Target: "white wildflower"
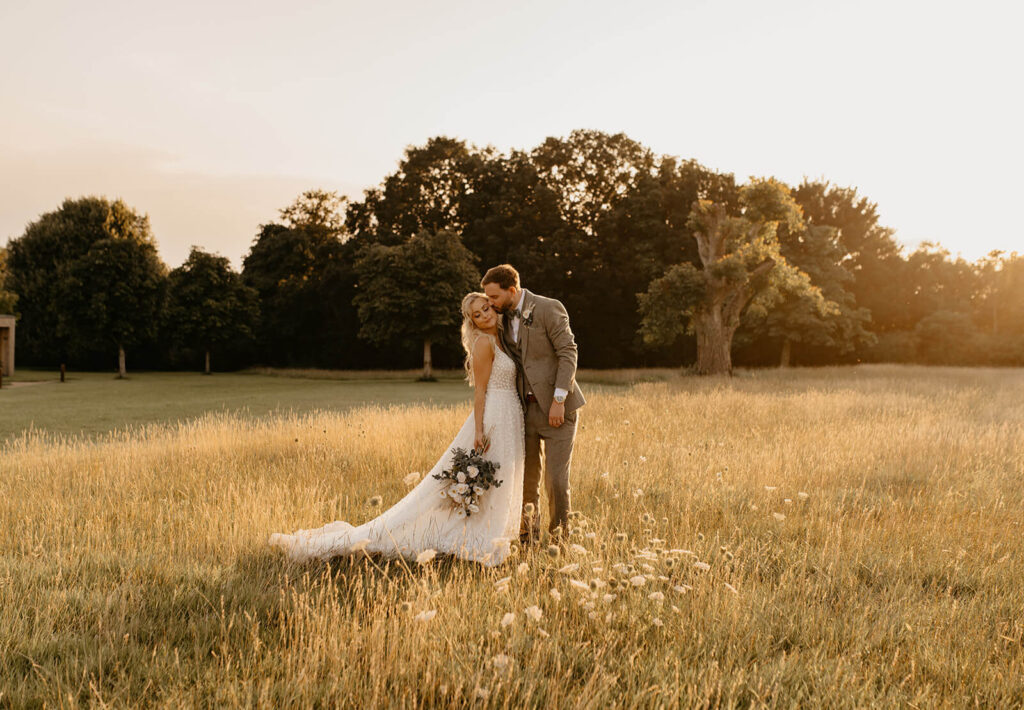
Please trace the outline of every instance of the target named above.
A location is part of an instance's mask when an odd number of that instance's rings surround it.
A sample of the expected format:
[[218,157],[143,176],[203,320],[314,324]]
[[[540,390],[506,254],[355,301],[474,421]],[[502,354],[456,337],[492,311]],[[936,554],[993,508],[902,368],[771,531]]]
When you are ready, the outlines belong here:
[[512,612],[508,612],[502,617],[500,624],[503,628],[509,626],[514,623],[515,619],[515,614]]
[[420,479],[420,472],[413,472],[406,475],[403,479],[404,484],[407,486],[412,486],[418,483]]
[[542,610],[536,605],[533,605],[526,608],[524,612],[532,621],[537,622],[542,618],[543,614]]
[[508,586],[511,580],[511,577],[505,577],[500,579],[495,582],[495,589],[502,590]]
[[798,492],[798,497],[803,500],[805,500],[809,498],[809,494],[803,491],[799,491],[801,492]]
[[434,618],[437,614],[437,610],[429,610],[418,613],[414,618],[416,621],[423,622],[428,622]]
[[499,671],[503,671],[507,669],[511,662],[510,657],[504,654],[499,654],[492,658],[492,665]]
[[793,503],[792,499],[787,498],[783,500],[784,504],[790,505]]
[[692,586],[683,584],[684,585],[677,585],[673,588],[676,592],[680,594],[684,594],[688,591],[692,590]]
[[429,563],[435,558],[437,554],[436,550],[432,549],[425,549],[417,555],[416,560],[417,564],[424,565]]
[[541,628],[537,628],[537,634],[543,638],[549,638],[550,634],[545,630]]
[[698,569],[702,571],[706,571],[710,570],[710,564],[700,561],[695,561],[693,566]]
[[523,562],[518,565],[516,572],[517,575],[522,575],[526,573],[529,569],[529,563]]
[[574,543],[575,544],[570,545],[570,550],[576,554],[585,555],[588,553],[588,550],[582,546]]
[[777,490],[777,486],[771,486],[765,485],[764,487],[766,491],[770,491],[769,492]]
[[589,591],[590,587],[588,583],[574,579],[570,579],[570,585],[577,589],[584,591]]
[[356,552],[365,551],[367,545],[371,542],[370,538],[364,538],[357,541],[352,544],[349,549],[350,552]]
[[652,623],[654,626],[659,627],[659,628],[663,626],[663,623],[660,618],[657,617],[653,618]]
[[773,516],[775,520],[780,521],[780,522],[785,520],[786,516],[782,513],[778,512],[773,512]]
[[664,595],[661,591],[656,591],[647,596],[649,599],[655,601],[659,601],[659,602],[664,600]]
[[558,572],[562,574],[570,574],[576,571],[579,567],[579,563],[571,563],[559,568]]
[[611,593],[606,593],[602,598],[605,603],[610,603],[616,599],[618,595]]
[[639,455],[639,460],[641,463],[645,463],[647,461],[647,457],[642,455],[640,457]]
[[632,585],[637,587],[642,586],[647,582],[646,577],[641,575],[637,575],[630,578],[629,581]]
[[561,593],[555,588],[550,588],[549,595],[557,602],[561,600]]

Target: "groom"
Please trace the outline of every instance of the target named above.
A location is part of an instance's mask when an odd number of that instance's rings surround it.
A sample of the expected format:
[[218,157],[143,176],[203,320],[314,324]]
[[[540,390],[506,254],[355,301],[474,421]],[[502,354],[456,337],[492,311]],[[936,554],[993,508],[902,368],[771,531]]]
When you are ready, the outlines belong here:
[[[549,505],[549,532],[567,535],[570,504],[569,470],[577,424],[577,410],[586,402],[575,381],[577,365],[577,349],[567,313],[561,302],[535,294],[521,287],[519,274],[512,266],[505,264],[488,269],[481,282],[482,288],[495,309],[504,315],[502,338],[505,348],[517,363],[517,384],[524,407],[525,429],[524,513],[521,520],[520,539],[523,543],[537,541],[540,532],[539,497],[542,439],[544,443],[545,472],[544,481]],[[531,504],[534,513],[528,516],[525,511]]]

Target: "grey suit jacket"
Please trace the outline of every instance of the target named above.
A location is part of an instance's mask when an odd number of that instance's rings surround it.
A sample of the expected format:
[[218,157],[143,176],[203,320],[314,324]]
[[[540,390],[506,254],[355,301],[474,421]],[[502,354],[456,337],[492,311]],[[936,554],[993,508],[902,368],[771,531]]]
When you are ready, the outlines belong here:
[[516,344],[510,315],[504,315],[502,338],[507,350],[517,362],[518,375],[517,380],[521,396],[525,402],[526,393],[532,390],[544,412],[550,410],[556,386],[568,392],[565,403],[566,413],[571,413],[583,405],[586,401],[576,381],[577,349],[566,310],[560,301],[534,294],[525,288],[518,342]]

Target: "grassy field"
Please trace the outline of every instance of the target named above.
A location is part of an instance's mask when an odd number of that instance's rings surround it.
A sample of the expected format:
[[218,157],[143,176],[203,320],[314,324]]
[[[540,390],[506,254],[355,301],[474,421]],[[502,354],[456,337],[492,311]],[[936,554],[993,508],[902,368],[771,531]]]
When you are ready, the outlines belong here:
[[[632,386],[596,387],[582,416],[573,473],[577,549],[524,551],[504,568],[487,570],[443,559],[421,568],[366,558],[291,566],[265,546],[267,534],[342,519],[360,523],[374,514],[367,501],[379,494],[387,506],[404,494],[403,476],[430,468],[469,411],[469,403],[356,407],[340,392],[325,411],[309,411],[310,400],[265,399],[259,414],[228,411],[74,440],[35,435],[9,438],[0,457],[0,707],[240,706],[719,707],[1024,707],[1024,371],[862,367],[747,373],[729,380],[676,377]],[[195,410],[181,391],[175,420]],[[65,417],[93,418],[68,401]],[[217,376],[195,386],[232,388]]]
[[[51,371],[19,370],[14,378],[7,378],[0,401],[0,444],[22,435],[46,434],[52,437],[83,436],[95,437],[148,424],[186,421],[210,413],[229,413],[251,418],[324,411],[344,411],[370,403],[382,406],[418,404],[431,405],[452,405],[470,401],[472,390],[465,384],[462,371],[437,371],[437,382],[418,382],[421,371],[345,371],[256,369],[235,373],[221,373],[208,377],[193,373],[133,373],[123,381],[108,373],[71,373],[63,384],[59,382],[59,374]],[[620,387],[638,382],[678,378],[673,370],[619,370],[615,371],[581,371],[580,376],[588,385]]]

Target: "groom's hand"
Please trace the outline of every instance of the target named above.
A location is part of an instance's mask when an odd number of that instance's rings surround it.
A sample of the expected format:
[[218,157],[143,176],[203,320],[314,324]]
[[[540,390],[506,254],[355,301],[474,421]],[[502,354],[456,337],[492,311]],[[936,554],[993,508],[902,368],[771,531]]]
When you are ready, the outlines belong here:
[[564,422],[565,408],[565,404],[553,400],[549,413],[549,423],[552,427],[559,428]]

